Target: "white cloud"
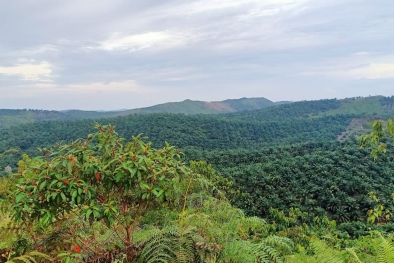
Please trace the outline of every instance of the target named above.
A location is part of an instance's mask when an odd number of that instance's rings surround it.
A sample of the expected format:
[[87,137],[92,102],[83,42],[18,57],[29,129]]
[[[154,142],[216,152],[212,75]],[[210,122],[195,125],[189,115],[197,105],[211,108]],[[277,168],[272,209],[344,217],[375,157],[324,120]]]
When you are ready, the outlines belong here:
[[[308,0],[264,0],[266,1],[258,0],[201,0],[199,1],[187,2],[185,5],[181,5],[177,8],[176,13],[185,14],[193,14],[202,12],[213,11],[217,11],[220,9],[232,8],[242,6],[257,6],[261,8],[265,7],[269,9],[274,9],[287,6],[287,5],[302,4]],[[271,15],[271,11],[265,14]]]
[[352,78],[359,79],[390,79],[394,78],[394,63],[375,63],[377,64],[373,64],[365,65],[365,66],[350,70],[346,72],[345,71],[345,76],[348,76]]
[[255,4],[258,6],[248,11],[248,13],[239,17],[240,20],[248,20],[260,17],[277,15],[281,12],[288,11],[292,11],[296,14],[307,8],[304,4],[308,0],[300,0],[296,1],[288,0],[282,1],[257,1]]
[[25,80],[31,80],[35,81],[40,80],[47,80],[48,77],[50,77],[52,70],[51,64],[47,62],[43,62],[39,64],[26,63],[24,64],[18,64],[14,66],[6,67],[0,67],[0,74],[9,75],[16,75],[20,76]]
[[33,89],[35,93],[37,88],[42,91],[49,92],[47,91],[56,92],[68,92],[77,93],[96,92],[100,92],[104,91],[108,92],[127,91],[137,91],[139,87],[138,87],[137,83],[133,80],[127,80],[125,81],[121,81],[117,82],[117,81],[106,83],[98,82],[83,84],[60,85],[41,83],[35,84]]
[[392,63],[394,56],[392,55],[382,54],[374,52],[360,51],[362,52],[356,52],[346,57],[341,57],[325,61],[317,65],[310,65],[305,67],[302,74],[308,76],[324,76],[341,80],[346,79],[346,80],[375,79],[394,79],[394,63]]
[[73,91],[85,92],[94,91],[135,91],[139,88],[137,84],[134,80],[129,80],[125,81],[104,83],[99,82],[84,84],[79,84],[69,85],[65,87],[67,89]]
[[136,51],[154,46],[159,49],[168,48],[179,46],[185,44],[190,36],[186,34],[174,33],[167,31],[150,32],[139,34],[124,36],[118,33],[114,34],[108,39],[103,42],[100,47],[102,49],[111,51],[112,50],[121,50]]

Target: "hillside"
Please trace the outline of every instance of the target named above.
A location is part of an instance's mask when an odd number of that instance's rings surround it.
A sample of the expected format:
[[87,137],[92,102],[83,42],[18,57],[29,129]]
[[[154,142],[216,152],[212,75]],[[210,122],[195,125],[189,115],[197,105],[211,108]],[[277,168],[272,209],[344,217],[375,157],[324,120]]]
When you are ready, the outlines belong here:
[[[156,170],[158,174],[173,170],[173,166],[163,167],[174,155],[185,169],[193,168],[196,172],[206,175],[216,184],[210,193],[217,198],[219,189],[226,192],[229,203],[219,226],[228,221],[230,203],[255,220],[261,217],[270,224],[269,233],[289,238],[296,244],[308,248],[311,237],[326,237],[329,231],[338,242],[351,242],[352,239],[367,235],[371,229],[394,233],[392,194],[394,190],[394,150],[374,160],[370,155],[370,148],[360,148],[355,135],[370,131],[367,121],[394,116],[394,97],[370,97],[340,100],[332,99],[279,104],[255,110],[253,108],[263,106],[262,101],[243,99],[216,103],[208,106],[223,111],[236,108],[236,111],[219,114],[179,114],[169,113],[133,114],[113,117],[114,112],[91,112],[67,111],[68,119],[56,112],[24,111],[19,117],[23,123],[0,129],[0,153],[12,148],[20,148],[19,152],[8,153],[0,158],[0,180],[7,180],[7,174],[25,169],[33,176],[50,174],[55,182],[48,185],[45,177],[40,177],[41,182],[28,182],[22,190],[40,188],[39,204],[43,203],[42,195],[57,195],[56,199],[45,198],[53,203],[49,207],[56,210],[66,200],[73,200],[78,193],[74,189],[70,194],[62,196],[53,191],[52,186],[67,189],[75,186],[73,167],[85,167],[89,174],[86,178],[96,188],[112,179],[121,186],[118,190],[113,190],[113,183],[109,184],[109,194],[132,190],[122,180],[138,178],[133,170],[148,162],[157,166]],[[202,102],[187,101],[182,104],[172,103],[157,106],[156,110],[184,110],[203,109]],[[190,193],[186,218],[197,204],[207,208],[204,195]],[[158,224],[158,218],[168,218],[168,212],[156,209],[146,216]],[[377,225],[368,222],[371,212],[384,206],[384,211],[377,215]],[[115,125],[116,134],[111,126],[105,126],[110,138],[102,126],[95,128],[96,123]],[[188,194],[191,179],[184,178],[183,186]],[[153,188],[141,200],[151,194],[160,195],[160,189]],[[118,136],[126,138],[115,143],[107,143]],[[3,111],[3,117],[12,117],[15,112]],[[184,152],[178,155],[177,149],[167,146],[166,141]],[[53,157],[60,153],[62,161],[54,161]],[[138,157],[133,152],[134,147],[140,147]],[[205,181],[195,184],[206,189]],[[58,172],[54,172],[50,165],[57,165]],[[68,144],[79,137],[83,139],[76,143]],[[151,156],[160,147],[159,156]],[[217,201],[211,211],[217,212]],[[85,143],[102,145],[87,147]],[[150,172],[148,178],[159,179],[164,177],[152,177]],[[198,223],[201,219],[201,211],[198,211]],[[31,160],[24,153],[31,157],[43,156]],[[393,149],[394,145],[388,143],[388,148]],[[144,184],[133,184],[138,188]],[[24,192],[16,195],[20,199]],[[98,201],[104,200],[100,194]],[[88,214],[96,216],[91,210]],[[372,200],[371,193],[377,198]],[[59,148],[60,152],[51,152]],[[42,167],[36,164],[42,161]],[[128,168],[123,164],[132,164]],[[30,194],[25,199],[31,200]],[[143,140],[152,142],[145,144]]]
[[236,204],[249,214],[266,217],[271,206],[287,212],[291,207],[306,211],[312,216],[321,216],[326,213],[339,223],[351,221],[363,221],[372,204],[368,197],[369,192],[374,191],[380,196],[386,208],[394,210],[391,195],[394,191],[394,179],[392,175],[394,170],[394,152],[390,151],[387,156],[383,156],[376,161],[371,157],[367,149],[359,149],[357,142],[353,140],[341,143],[324,140],[319,142],[298,143],[289,145],[285,144],[274,147],[266,147],[262,149],[245,149],[211,150],[202,151],[190,148],[186,150],[186,156],[188,160],[196,160],[203,159],[214,166],[218,173],[235,181],[235,185],[251,195],[248,200],[235,200]]
[[338,100],[334,99],[313,101],[289,102],[288,101],[274,102],[264,98],[250,98],[232,99],[215,102],[210,102],[187,100],[180,102],[171,102],[143,108],[119,111],[89,111],[75,110],[59,111],[37,110],[0,110],[0,129],[6,128],[17,125],[42,121],[65,120],[92,119],[110,118],[138,114],[167,113],[177,113],[189,115],[202,114],[225,114],[227,119],[238,119],[250,122],[273,121],[282,121],[286,119],[299,118],[318,118],[326,116],[346,115],[369,116],[385,116],[394,109],[394,99],[391,97],[375,96],[364,98],[361,97]]
[[[354,133],[369,131],[366,123],[374,118],[386,118],[394,113],[393,106],[394,98],[370,97],[338,100],[305,101],[273,106],[257,110],[247,111],[253,107],[261,106],[258,101],[230,101],[225,102],[242,111],[217,115],[209,114],[190,115],[167,113],[138,114],[87,120],[70,120],[42,121],[18,125],[0,130],[0,152],[13,148],[18,148],[22,151],[18,154],[5,156],[1,161],[0,166],[4,167],[9,165],[16,170],[17,162],[23,152],[35,157],[39,153],[36,148],[49,147],[60,141],[68,142],[93,132],[95,123],[114,124],[120,136],[130,139],[133,135],[142,134],[148,137],[154,147],[162,147],[166,141],[186,152],[186,159],[208,160],[225,177],[232,178],[239,187],[252,194],[259,189],[251,189],[245,176],[258,180],[253,184],[264,189],[270,189],[272,196],[267,199],[277,198],[276,207],[285,210],[291,206],[307,210],[309,205],[304,202],[287,201],[278,197],[284,191],[293,193],[296,199],[301,195],[297,189],[302,187],[293,185],[294,189],[288,183],[288,176],[300,177],[299,181],[308,174],[319,177],[331,176],[336,182],[335,189],[347,194],[346,198],[355,198],[355,194],[363,199],[372,188],[365,187],[356,191],[347,189],[343,182],[352,177],[364,178],[370,168],[380,174],[389,174],[392,169],[391,157],[385,160],[380,167],[376,167],[365,151],[358,157],[363,159],[364,164],[360,166],[356,159],[349,156],[358,154],[357,144],[353,139]],[[345,218],[340,218],[339,212],[330,208],[327,204],[331,199],[329,195],[320,200],[313,197],[311,201],[334,218],[344,222],[349,219],[356,220],[359,214],[347,214]],[[385,195],[393,189],[386,187],[392,184],[390,176],[369,184],[377,191]],[[262,206],[263,197],[251,195],[250,203],[261,203],[258,208],[266,211],[267,207]],[[317,179],[314,189],[321,192],[322,183]],[[245,211],[261,216],[253,207]],[[368,209],[368,204],[362,203],[363,210]],[[187,102],[191,105],[198,105],[193,102]],[[329,167],[322,170],[316,167]],[[271,179],[262,179],[266,175]],[[56,118],[56,113],[49,112]],[[246,205],[240,202],[239,207]],[[370,173],[368,176],[378,177]],[[360,200],[356,199],[361,208]]]
[[171,102],[143,108],[130,110],[118,113],[120,115],[124,115],[137,113],[141,114],[156,113],[173,113],[196,114],[210,114],[225,113],[260,109],[276,105],[276,103],[264,98],[242,98],[240,99],[232,99],[221,101],[207,102],[203,101],[199,101],[187,100],[180,102]]
[[0,109],[0,128],[6,128],[11,126],[39,121],[66,120],[87,119],[110,118],[110,117],[125,116],[132,114],[168,113],[197,114],[213,114],[235,112],[249,110],[254,110],[281,104],[291,103],[289,102],[280,102],[276,103],[264,98],[241,98],[214,102],[210,102],[186,100],[181,102],[171,102],[143,108],[119,111],[89,111],[75,110],[59,111],[37,110],[14,110]]
[[[42,121],[23,124],[0,130],[0,152],[10,148],[17,148],[36,156],[38,147],[47,147],[59,141],[69,141],[83,136],[92,131],[95,123],[110,124],[116,125],[118,133],[126,138],[142,133],[149,137],[155,147],[161,147],[165,141],[182,148],[193,147],[212,150],[217,149],[223,150],[240,148],[247,149],[256,149],[269,146],[316,141],[344,140],[350,138],[357,132],[366,131],[366,123],[376,117],[386,118],[393,112],[392,107],[387,106],[394,101],[394,98],[374,97],[341,100],[326,100],[297,102],[289,104],[278,105],[251,111],[242,111],[217,115],[190,115],[163,113],[141,114],[130,114],[126,116],[99,118],[88,120],[72,120]],[[247,109],[251,107],[262,106],[254,99],[254,106],[250,106],[252,101],[245,99],[225,102],[239,109]],[[10,164],[15,167],[17,159],[3,159],[3,165]],[[59,118],[58,112],[46,112],[46,117],[51,113],[52,119]],[[24,116],[30,116],[35,113],[37,117],[39,112],[26,111]],[[76,114],[72,110],[69,114]]]

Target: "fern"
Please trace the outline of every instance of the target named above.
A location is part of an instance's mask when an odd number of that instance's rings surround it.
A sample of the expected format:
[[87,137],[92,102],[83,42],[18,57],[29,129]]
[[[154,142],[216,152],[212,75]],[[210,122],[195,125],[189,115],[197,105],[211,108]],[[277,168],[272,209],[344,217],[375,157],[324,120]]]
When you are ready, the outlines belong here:
[[252,247],[250,242],[241,240],[235,240],[224,244],[223,250],[220,256],[219,261],[220,262],[236,262],[251,263],[255,263],[256,261],[256,257],[254,253],[253,247]]
[[362,262],[359,258],[357,254],[355,253],[354,249],[350,248],[347,248],[346,250],[352,257],[352,258],[355,262],[356,263],[362,263]]
[[377,262],[380,263],[390,263],[394,262],[394,247],[392,243],[391,243],[378,232],[376,232],[377,235],[381,242],[377,250],[378,251]]
[[8,243],[12,243],[12,242],[15,238],[22,230],[19,225],[18,223],[11,221],[10,217],[2,216],[0,218],[0,224],[1,222],[0,229],[1,237],[2,241]]
[[31,251],[21,256],[15,257],[11,259],[9,258],[7,259],[9,260],[4,263],[35,263],[39,262],[37,260],[38,258],[47,260],[51,260],[52,259],[48,256],[42,253],[35,251]]
[[313,256],[309,256],[304,253],[306,252],[286,258],[288,259],[285,260],[290,263],[344,263],[344,261],[341,256],[340,252],[332,248],[331,248],[324,242],[322,240],[314,239],[311,244],[314,250],[315,255]]
[[136,232],[134,238],[135,243],[142,248],[139,258],[140,262],[148,263],[159,262],[178,262],[182,263],[193,262],[194,258],[198,256],[196,244],[200,242],[204,242],[204,240],[198,233],[196,228],[192,227],[186,227],[170,226],[162,229],[152,228],[145,230]]
[[292,244],[290,240],[284,237],[270,236],[258,243],[252,243],[251,241],[239,240],[235,240],[224,245],[224,247],[220,258],[221,262],[227,262],[258,263],[269,263],[273,262],[280,263],[285,262],[285,257],[283,256],[292,252]]

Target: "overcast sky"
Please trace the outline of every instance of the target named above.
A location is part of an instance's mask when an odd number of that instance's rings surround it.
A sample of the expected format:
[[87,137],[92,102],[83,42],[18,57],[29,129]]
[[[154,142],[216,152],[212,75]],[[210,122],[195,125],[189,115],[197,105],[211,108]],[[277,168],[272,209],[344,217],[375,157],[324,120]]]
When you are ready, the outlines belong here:
[[0,108],[12,108],[105,110],[142,107],[170,101],[180,101],[185,99],[215,101],[231,98],[250,97],[265,97],[273,101],[290,100],[305,100],[375,95],[394,95],[394,0],[168,0],[38,0],[30,1],[0,0]]

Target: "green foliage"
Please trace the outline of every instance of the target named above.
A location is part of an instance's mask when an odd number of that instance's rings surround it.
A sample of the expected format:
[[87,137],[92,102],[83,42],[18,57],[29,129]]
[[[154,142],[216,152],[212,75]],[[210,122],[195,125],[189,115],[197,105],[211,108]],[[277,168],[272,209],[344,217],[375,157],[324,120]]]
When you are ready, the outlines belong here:
[[[393,121],[373,123],[373,132],[360,138],[361,146],[372,146],[376,154],[387,153],[374,161],[369,157],[370,149],[358,149],[354,139],[341,143],[333,141],[355,123],[352,119],[374,114],[383,115],[390,112],[393,101],[389,98],[365,98],[301,102],[271,107],[255,111],[211,116],[207,115],[188,116],[177,114],[134,115],[100,120],[100,122],[116,124],[118,133],[133,140],[127,141],[118,136],[111,125],[97,126],[98,132],[91,130],[94,120],[75,121],[37,122],[0,130],[0,152],[13,148],[20,148],[31,156],[37,155],[35,148],[39,147],[42,156],[33,158],[23,155],[16,172],[0,178],[0,229],[3,233],[0,248],[16,259],[34,250],[47,255],[55,262],[289,262],[393,262],[391,236],[382,235],[384,231],[393,232],[391,213],[394,209],[391,195],[394,191],[394,180],[392,176],[394,153],[385,150],[389,143],[388,137],[393,136]],[[2,166],[16,167],[19,153],[10,152],[1,159]],[[227,101],[246,111],[257,106],[259,101]],[[142,132],[152,138],[152,143],[145,142],[142,136],[130,136]],[[186,152],[185,156],[164,141],[177,145]],[[69,144],[52,145],[61,140],[74,141]],[[71,119],[81,113],[71,110],[68,115]],[[377,234],[369,235],[369,230],[380,230]],[[86,139],[75,139],[91,133]],[[189,168],[182,161],[190,161]],[[246,212],[233,207],[230,202]]]
[[356,263],[385,263],[394,262],[394,247],[390,237],[383,237],[381,233],[377,232],[372,232],[371,236],[358,240],[361,242],[350,244],[352,247],[349,246],[344,249],[336,247],[330,244],[329,240],[319,239],[313,239],[311,242],[311,251],[302,250],[294,255],[288,256],[287,258],[287,262],[292,263]]
[[[276,105],[278,103],[273,103],[273,102],[264,98],[242,98],[240,99],[229,99],[222,102],[224,104],[228,105],[236,111],[247,111],[260,109]],[[281,103],[284,104],[284,103],[285,102]]]
[[364,149],[360,150],[354,140],[346,143],[334,143],[330,142],[295,144],[289,146],[273,147],[256,150],[199,151],[190,149],[186,151],[186,157],[192,159],[204,159],[214,167],[218,174],[234,181],[235,187],[239,187],[242,192],[248,193],[250,198],[246,200],[233,200],[235,205],[245,210],[248,214],[263,217],[268,217],[270,206],[288,212],[291,207],[298,208],[309,214],[308,224],[312,223],[315,216],[321,217],[326,215],[340,223],[352,221],[366,221],[366,213],[375,206],[374,201],[369,198],[368,193],[374,190],[380,198],[381,204],[387,209],[393,211],[393,205],[391,195],[394,191],[394,179],[392,175],[394,163],[390,161],[394,157],[394,153],[390,153],[376,161],[370,158],[368,150]]
[[343,252],[336,250],[328,246],[326,242],[321,240],[315,239],[312,242],[312,249],[315,256],[311,256],[306,253],[306,251],[303,251],[295,255],[288,258],[288,263],[344,263],[343,258]]
[[79,213],[91,222],[103,219],[109,227],[116,222],[125,222],[127,234],[130,235],[131,226],[144,211],[159,203],[170,203],[175,190],[173,186],[186,172],[185,167],[180,161],[179,151],[168,145],[161,150],[151,149],[150,143],[144,143],[138,136],[128,143],[124,143],[123,139],[117,137],[112,126],[97,126],[100,132],[88,136],[87,140],[78,140],[69,145],[60,145],[58,151],[52,152],[49,158],[34,158],[25,171],[25,175],[18,180],[17,189],[14,193],[13,210],[15,210],[15,219],[24,221],[39,220],[44,224],[63,219],[65,215],[76,208],[80,209]]
[[[278,122],[268,121],[260,123],[255,123],[248,120],[229,120],[223,117],[199,115],[193,116],[162,114],[154,114],[150,115],[137,115],[101,120],[102,122],[115,124],[121,136],[129,138],[134,134],[143,133],[151,138],[153,147],[163,147],[166,140],[180,148],[213,149],[222,149],[249,148],[258,149],[265,146],[286,143],[294,143],[306,140],[318,141],[323,140],[335,140],[340,133],[346,130],[353,117],[349,116],[334,116],[308,120],[293,120]],[[94,121],[84,121],[40,122],[18,126],[0,131],[0,151],[12,148],[19,148],[31,156],[38,156],[37,148],[48,147],[62,140],[71,141],[93,132],[92,128]],[[3,166],[10,165],[15,168],[17,159],[12,160],[3,160]]]
[[[119,137],[112,126],[97,126],[98,132],[68,144],[59,144],[54,149],[42,149],[43,157],[30,158],[25,155],[19,166],[18,173],[1,179],[12,186],[4,190],[6,199],[2,203],[6,204],[9,216],[2,218],[2,230],[10,231],[9,242],[3,245],[16,255],[13,260],[30,260],[24,250],[35,250],[49,255],[55,262],[112,262],[116,260],[131,262],[283,262],[285,256],[291,253],[293,249],[292,241],[285,237],[277,237],[272,235],[266,222],[262,219],[246,217],[241,211],[231,206],[224,196],[221,190],[231,190],[232,182],[217,176],[212,167],[204,162],[192,162],[190,169],[181,162],[181,153],[174,147],[167,145],[161,149],[154,149],[139,136],[134,137],[129,143]],[[236,255],[233,247],[240,252]]]
[[374,96],[372,97],[367,97],[351,98],[340,100],[340,104],[338,108],[329,110],[323,113],[318,114],[321,115],[329,115],[346,114],[369,115],[369,116],[377,114],[383,114],[383,103],[380,101],[386,97],[379,96]]
[[[284,104],[273,107],[266,108],[258,111],[242,112],[231,114],[225,115],[230,119],[237,119],[242,117],[244,120],[261,122],[262,121],[281,121],[285,120],[287,121],[295,119],[309,118],[310,116],[325,112],[333,109],[337,109],[340,105],[340,101],[335,99],[325,99],[327,100],[310,101],[306,101],[296,102],[289,104]],[[338,114],[341,115],[342,113]]]
[[363,147],[368,146],[372,148],[371,153],[375,160],[381,153],[386,153],[386,149],[387,145],[381,141],[387,138],[394,138],[394,122],[392,118],[388,119],[386,126],[381,120],[376,120],[370,123],[373,129],[371,133],[360,136],[359,141],[360,146]]
[[106,118],[136,114],[167,113],[198,114],[215,114],[229,112],[259,109],[275,105],[275,103],[264,98],[243,98],[241,99],[227,100],[220,102],[210,102],[186,100],[181,102],[174,102],[161,104],[149,107],[122,111],[113,111],[105,112],[89,111],[75,110],[59,111],[37,110],[16,110],[0,109],[0,129],[7,128],[13,126],[41,121],[65,120],[86,119],[93,119]]
[[[5,263],[35,263],[42,262],[39,260],[43,259],[46,260],[50,260],[52,259],[48,256],[42,253],[35,251],[31,251],[21,256],[16,257],[12,257],[12,253],[7,254],[9,255],[5,255],[6,259]],[[1,260],[1,256],[0,258]]]

